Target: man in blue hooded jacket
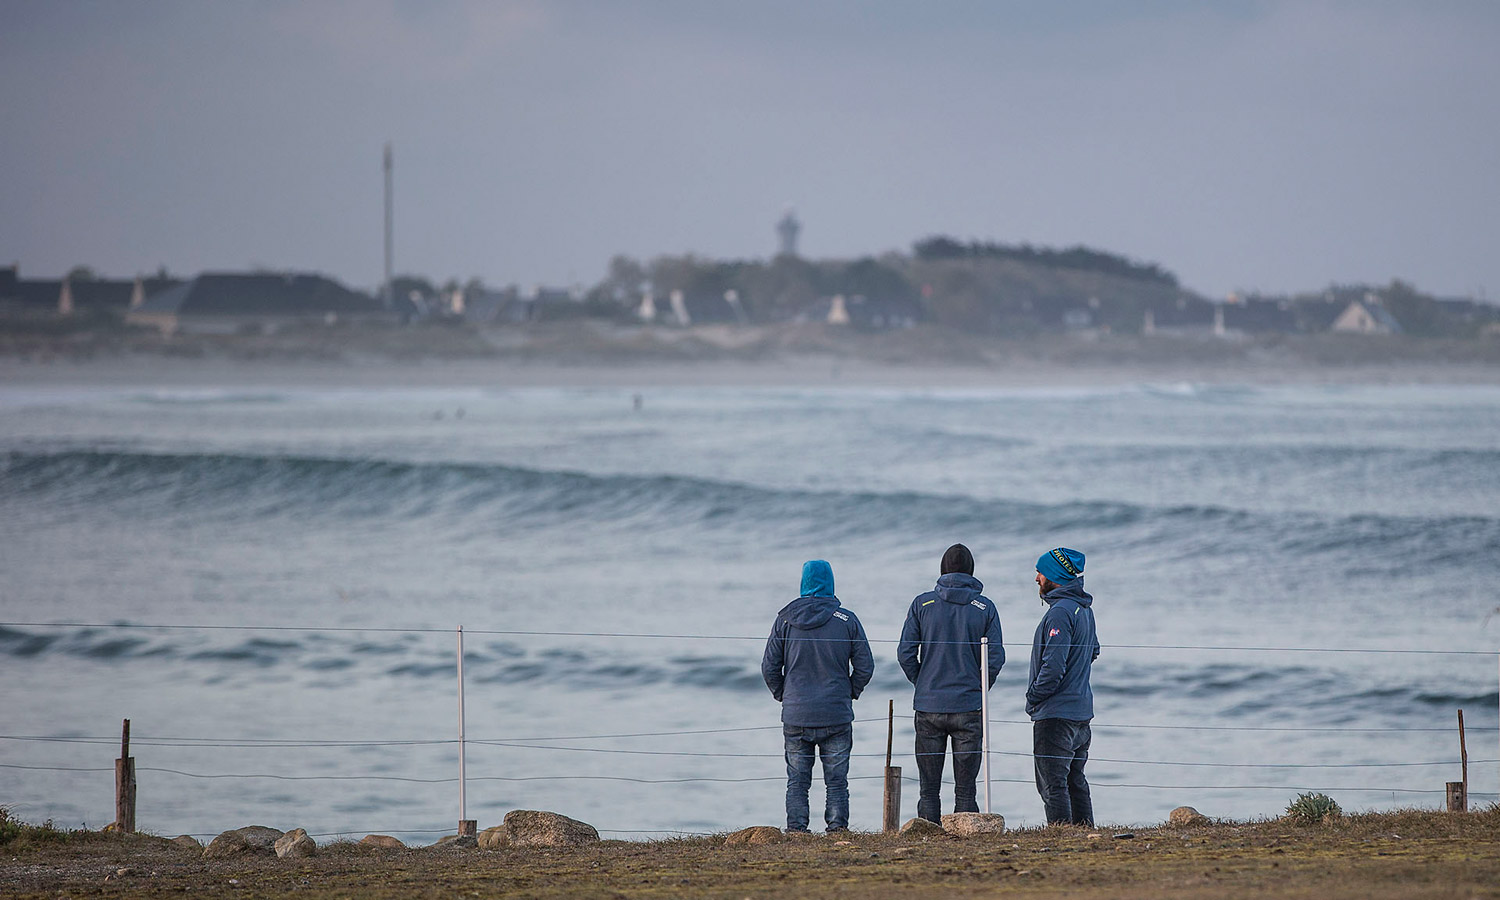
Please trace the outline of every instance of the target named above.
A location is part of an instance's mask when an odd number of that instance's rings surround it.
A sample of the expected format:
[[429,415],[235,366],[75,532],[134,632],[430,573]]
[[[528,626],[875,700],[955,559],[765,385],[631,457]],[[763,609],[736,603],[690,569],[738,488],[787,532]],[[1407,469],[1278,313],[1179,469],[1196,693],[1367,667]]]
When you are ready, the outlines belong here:
[[849,814],[848,772],[852,747],[853,700],[858,698],[874,673],[874,660],[861,622],[835,597],[832,567],[824,560],[810,560],[803,565],[800,597],[780,610],[768,638],[762,662],[762,676],[775,699],[781,702],[788,781],[785,798],[788,833],[809,831],[809,791],[815,753],[821,751],[826,796],[825,821],[828,832],[847,830]]
[[1065,823],[1093,826],[1093,812],[1089,787],[1084,774],[1091,738],[1090,721],[1093,716],[1093,697],[1090,683],[1091,665],[1100,653],[1090,595],[1083,588],[1084,553],[1060,547],[1043,554],[1037,561],[1035,578],[1040,597],[1049,606],[1035,632],[1030,663],[1030,675],[1026,698],[1026,711],[1033,721],[1034,766],[1037,787],[1043,801],[1048,824]]
[[[955,812],[978,812],[975,783],[983,758],[982,692],[994,683],[1005,661],[1000,621],[993,602],[982,595],[983,584],[973,576],[974,563],[971,551],[963,544],[954,544],[944,553],[935,589],[913,599],[896,653],[907,678],[915,685],[914,702],[915,750],[920,781],[918,817],[941,824],[940,788],[947,746],[951,738],[954,761]],[[988,670],[982,688],[980,669],[980,638],[989,638]]]

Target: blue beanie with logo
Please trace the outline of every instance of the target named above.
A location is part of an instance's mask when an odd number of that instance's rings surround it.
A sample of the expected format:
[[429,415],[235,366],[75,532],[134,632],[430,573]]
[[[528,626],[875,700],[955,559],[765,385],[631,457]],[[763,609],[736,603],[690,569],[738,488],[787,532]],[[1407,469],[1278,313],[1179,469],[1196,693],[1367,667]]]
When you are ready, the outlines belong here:
[[1085,555],[1079,551],[1060,547],[1043,554],[1037,561],[1036,571],[1055,584],[1063,584],[1082,576],[1085,563]]

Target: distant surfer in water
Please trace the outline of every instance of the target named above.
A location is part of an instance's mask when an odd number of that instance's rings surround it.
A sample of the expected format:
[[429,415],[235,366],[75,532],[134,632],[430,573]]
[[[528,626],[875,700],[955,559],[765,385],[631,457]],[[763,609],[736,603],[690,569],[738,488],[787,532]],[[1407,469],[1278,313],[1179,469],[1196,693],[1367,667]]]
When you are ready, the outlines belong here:
[[1091,740],[1090,721],[1093,715],[1093,697],[1090,684],[1091,666],[1100,653],[1090,595],[1084,589],[1084,553],[1060,547],[1043,554],[1037,561],[1035,579],[1040,597],[1048,607],[1034,635],[1025,710],[1033,721],[1034,765],[1037,788],[1043,801],[1048,824],[1067,823],[1092,826],[1094,822],[1090,791],[1084,772]]
[[874,660],[863,627],[852,611],[842,607],[834,593],[832,566],[822,559],[804,562],[800,596],[778,612],[765,648],[762,665],[763,679],[777,701],[781,702],[787,776],[786,802],[787,832],[809,832],[809,793],[814,756],[821,751],[826,797],[824,818],[827,832],[847,831],[849,816],[848,772],[852,750],[853,700],[858,698],[874,674]]

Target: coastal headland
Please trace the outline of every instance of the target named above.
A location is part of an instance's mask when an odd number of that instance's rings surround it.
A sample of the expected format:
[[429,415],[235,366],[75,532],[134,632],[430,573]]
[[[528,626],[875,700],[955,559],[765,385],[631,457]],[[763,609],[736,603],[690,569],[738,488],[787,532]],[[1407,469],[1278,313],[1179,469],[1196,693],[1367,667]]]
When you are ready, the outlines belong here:
[[808,897],[875,898],[928,897],[1211,898],[1257,896],[1299,898],[1431,898],[1500,896],[1500,806],[1468,814],[1410,811],[1354,815],[1312,826],[1280,819],[1127,829],[1041,828],[966,838],[855,834],[790,838],[758,846],[732,846],[720,835],[644,842],[604,841],[570,849],[380,848],[337,839],[321,846],[316,856],[301,859],[255,858],[204,860],[201,853],[152,836],[21,829],[0,846],[0,884],[13,898],[200,896],[334,898],[453,897],[517,898]]

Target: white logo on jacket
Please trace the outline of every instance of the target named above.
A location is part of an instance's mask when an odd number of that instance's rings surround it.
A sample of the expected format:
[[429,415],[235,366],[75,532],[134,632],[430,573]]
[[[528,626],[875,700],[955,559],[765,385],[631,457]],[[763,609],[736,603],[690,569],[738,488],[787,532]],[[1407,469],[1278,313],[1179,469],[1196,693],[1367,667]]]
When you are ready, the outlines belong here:
[[834,612],[833,616],[845,622],[849,621],[848,616],[840,612]]

